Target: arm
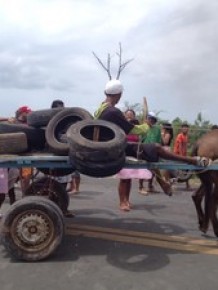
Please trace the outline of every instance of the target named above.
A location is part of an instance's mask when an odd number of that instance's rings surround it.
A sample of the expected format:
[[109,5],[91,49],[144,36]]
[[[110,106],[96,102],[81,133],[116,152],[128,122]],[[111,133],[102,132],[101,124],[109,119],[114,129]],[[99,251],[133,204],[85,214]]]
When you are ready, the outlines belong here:
[[146,124],[136,125],[135,125],[131,131],[128,133],[132,134],[141,135],[146,135],[146,134],[148,131],[150,127],[149,128],[148,124],[144,123]]

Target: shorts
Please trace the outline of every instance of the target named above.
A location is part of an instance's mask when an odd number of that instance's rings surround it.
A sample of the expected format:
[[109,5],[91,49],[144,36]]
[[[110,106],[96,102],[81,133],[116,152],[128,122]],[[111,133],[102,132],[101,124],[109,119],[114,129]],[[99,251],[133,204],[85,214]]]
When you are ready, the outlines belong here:
[[122,168],[121,171],[116,174],[116,178],[123,179],[143,179],[148,180],[152,178],[152,174],[149,170],[145,169],[134,169]]
[[[150,162],[158,162],[159,160],[159,156],[157,148],[156,143],[145,144],[145,143],[140,144],[136,143],[127,143],[127,146],[125,151],[127,156],[131,156],[137,158]],[[139,151],[139,155],[138,157],[138,153]]]

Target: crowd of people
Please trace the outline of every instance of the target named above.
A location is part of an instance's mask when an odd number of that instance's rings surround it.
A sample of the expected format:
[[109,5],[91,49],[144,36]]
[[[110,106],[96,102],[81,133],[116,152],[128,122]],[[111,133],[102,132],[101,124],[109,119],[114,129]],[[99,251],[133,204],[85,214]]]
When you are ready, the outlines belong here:
[[[126,134],[127,142],[126,151],[126,155],[138,159],[145,160],[149,162],[157,162],[161,159],[171,160],[183,162],[195,165],[207,166],[210,161],[206,158],[200,158],[196,156],[192,157],[187,154],[188,136],[188,124],[182,124],[181,131],[175,139],[173,147],[172,143],[174,138],[172,125],[169,123],[164,123],[158,126],[158,118],[154,112],[149,112],[143,122],[139,123],[136,117],[134,110],[128,108],[124,113],[116,107],[123,93],[123,84],[118,80],[111,80],[106,84],[105,91],[105,99],[100,105],[94,115],[96,119],[100,119],[112,122],[119,126]],[[139,179],[139,193],[146,195],[150,192],[155,192],[154,179],[156,180],[165,194],[170,196],[172,195],[171,176],[169,171],[161,171],[157,169],[150,171],[146,169],[129,169],[123,168],[116,176],[119,180],[118,186],[119,206],[122,211],[130,211],[131,207],[130,198],[132,179]],[[8,192],[11,205],[16,199],[14,189],[14,183],[20,180],[22,193],[26,191],[31,181],[33,170],[32,168],[23,168],[20,170],[0,169],[0,208]],[[80,182],[81,178],[79,172],[75,171],[72,175],[54,178],[66,187],[69,183],[69,190],[72,194],[80,192]],[[16,110],[15,117],[7,119],[7,122],[27,124],[27,116],[31,111],[30,107],[24,106]],[[51,105],[51,108],[64,107],[64,102],[60,100],[54,100]],[[144,189],[144,181],[149,185]],[[187,182],[187,189],[190,185]],[[5,117],[0,120],[5,121]]]

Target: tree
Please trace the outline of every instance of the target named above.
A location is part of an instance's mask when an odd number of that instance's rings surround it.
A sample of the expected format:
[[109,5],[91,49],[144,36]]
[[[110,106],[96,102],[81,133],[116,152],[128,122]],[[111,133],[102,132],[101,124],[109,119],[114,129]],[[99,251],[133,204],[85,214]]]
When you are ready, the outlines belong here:
[[[119,43],[119,50],[116,54],[118,57],[119,61],[119,65],[116,77],[117,81],[119,78],[121,73],[125,68],[133,59],[129,59],[129,60],[123,62],[122,57],[122,52],[123,54],[121,43]],[[97,55],[95,52],[92,52],[94,56],[98,61],[99,63],[106,71],[108,75],[110,81],[112,79],[111,70],[111,55],[112,54],[108,53],[107,58],[107,62],[105,65],[102,61]]]

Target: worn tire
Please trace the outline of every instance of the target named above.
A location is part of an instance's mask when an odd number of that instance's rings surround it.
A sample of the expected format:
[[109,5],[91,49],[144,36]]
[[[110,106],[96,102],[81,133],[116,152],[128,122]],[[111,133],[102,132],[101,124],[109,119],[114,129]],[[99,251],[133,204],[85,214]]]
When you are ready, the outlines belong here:
[[[77,157],[82,160],[92,161],[99,162],[110,161],[118,158],[121,154],[125,152],[126,142],[126,136],[124,132],[121,128],[114,124],[110,122],[102,120],[85,120],[75,124],[71,126],[67,132],[67,136],[70,148],[71,154],[75,157]],[[95,128],[98,128],[98,140],[93,140]]]
[[28,149],[27,138],[25,133],[7,133],[3,134],[4,133],[0,134],[0,154],[17,154],[26,152]]
[[67,131],[71,125],[79,121],[86,119],[90,120],[93,118],[91,114],[87,111],[81,108],[80,108],[74,107],[76,108],[70,108],[64,109],[55,115],[49,122],[46,129],[46,135],[45,133],[47,143],[51,151],[56,154],[61,155],[68,155],[69,149],[69,145],[66,136]]
[[64,109],[62,108],[55,108],[51,109],[47,109],[34,111],[28,114],[27,117],[27,124],[30,126],[38,128],[41,127],[46,127],[49,122],[52,118],[54,116],[62,110]]
[[11,255],[20,260],[31,261],[38,261],[44,259],[53,253],[60,244],[63,238],[64,230],[63,215],[57,206],[51,201],[41,197],[37,197],[27,197],[16,202],[12,205],[6,213],[2,221],[2,232],[1,230],[2,243]]
[[93,177],[106,177],[111,176],[117,173],[124,167],[125,163],[125,154],[123,153],[120,157],[115,160],[106,162],[98,162],[86,161],[75,158],[70,155],[70,159],[75,165],[80,173]]
[[40,150],[45,148],[45,131],[42,129],[37,129],[26,125],[20,124],[14,124],[6,122],[0,122],[0,134],[4,133],[15,133],[22,132],[26,134],[27,141],[28,145],[28,149],[29,151],[34,150]]
[[53,179],[47,177],[43,177],[31,183],[31,184],[26,190],[24,194],[26,196],[42,196],[47,198],[55,203],[62,211],[64,213],[66,212],[69,205],[69,196],[65,188],[57,181]]

